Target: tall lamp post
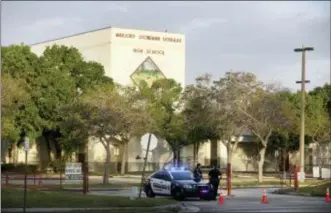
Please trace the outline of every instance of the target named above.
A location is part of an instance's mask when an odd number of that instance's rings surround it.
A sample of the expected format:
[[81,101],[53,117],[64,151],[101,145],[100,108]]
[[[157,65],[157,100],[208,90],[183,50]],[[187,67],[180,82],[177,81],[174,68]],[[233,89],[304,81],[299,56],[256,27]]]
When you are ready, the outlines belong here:
[[305,84],[311,82],[308,80],[306,80],[306,51],[312,51],[315,49],[312,47],[306,47],[302,46],[302,48],[298,48],[294,49],[294,52],[301,52],[302,54],[302,66],[301,81],[296,81],[296,83],[300,83],[301,85],[301,113],[300,142],[300,171],[301,175],[303,175],[305,171],[304,164],[305,159],[304,158],[305,138]]
[[[330,124],[330,128],[329,137],[330,135],[329,141],[330,139],[329,144],[331,150],[331,91],[329,94],[329,100],[327,105],[328,107],[329,120]],[[330,164],[329,162],[330,176],[330,180],[331,178],[331,156],[329,156],[330,162],[329,160]],[[331,69],[330,71],[330,81],[329,83],[331,88]],[[330,182],[330,189],[331,187],[331,180]]]

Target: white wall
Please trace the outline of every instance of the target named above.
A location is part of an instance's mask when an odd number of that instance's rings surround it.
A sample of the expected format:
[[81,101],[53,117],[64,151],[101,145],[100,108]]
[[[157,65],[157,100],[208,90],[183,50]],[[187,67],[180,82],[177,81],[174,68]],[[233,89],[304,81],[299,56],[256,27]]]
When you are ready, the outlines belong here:
[[[47,47],[56,44],[76,47],[87,61],[95,61],[101,63],[104,67],[106,75],[113,78],[115,82],[122,84],[131,84],[132,82],[130,76],[141,63],[149,56],[156,64],[167,78],[172,78],[179,82],[184,86],[185,84],[185,36],[180,34],[174,34],[163,32],[158,32],[116,28],[108,28],[104,29],[93,31],[59,39],[31,45],[31,51],[40,56]],[[139,38],[141,36],[151,36],[161,38],[158,41]],[[163,51],[164,54],[160,54],[146,53],[147,50]],[[163,38],[176,38],[178,42],[163,41]],[[127,35],[133,35],[135,38],[119,37],[118,34]],[[141,53],[134,52],[134,49],[140,49],[144,51]]]

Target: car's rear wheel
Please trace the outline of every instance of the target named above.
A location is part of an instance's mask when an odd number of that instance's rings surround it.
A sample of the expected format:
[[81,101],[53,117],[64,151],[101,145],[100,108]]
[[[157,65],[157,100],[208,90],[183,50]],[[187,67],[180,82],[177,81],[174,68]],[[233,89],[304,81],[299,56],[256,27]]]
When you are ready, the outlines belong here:
[[150,198],[154,198],[155,196],[155,195],[151,188],[149,186],[146,190],[146,196]]

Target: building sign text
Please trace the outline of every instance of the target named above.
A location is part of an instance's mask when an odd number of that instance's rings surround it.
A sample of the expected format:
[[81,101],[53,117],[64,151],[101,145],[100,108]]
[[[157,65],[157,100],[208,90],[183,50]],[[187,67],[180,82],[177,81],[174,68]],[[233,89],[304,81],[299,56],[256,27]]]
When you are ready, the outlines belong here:
[[134,47],[133,52],[138,53],[152,54],[163,55],[164,55],[164,51],[162,50],[146,49],[145,50],[140,48],[135,48]]
[[182,42],[181,38],[169,37],[152,36],[150,35],[140,35],[136,36],[135,34],[127,33],[115,33],[116,37],[128,39],[134,39],[136,38],[146,40],[155,41],[159,41],[175,43],[180,43]]

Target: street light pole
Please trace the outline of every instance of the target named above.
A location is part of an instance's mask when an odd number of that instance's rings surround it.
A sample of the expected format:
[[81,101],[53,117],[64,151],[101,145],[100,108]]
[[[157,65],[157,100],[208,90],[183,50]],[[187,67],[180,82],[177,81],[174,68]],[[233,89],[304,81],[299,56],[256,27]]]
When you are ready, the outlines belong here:
[[293,50],[296,52],[301,52],[302,54],[302,66],[301,81],[296,81],[296,83],[301,83],[301,118],[300,137],[300,173],[303,174],[305,170],[304,165],[305,158],[304,158],[305,138],[305,84],[311,82],[308,80],[306,80],[306,51],[312,51],[315,49],[312,47],[306,47],[302,46],[302,48],[297,48]]

